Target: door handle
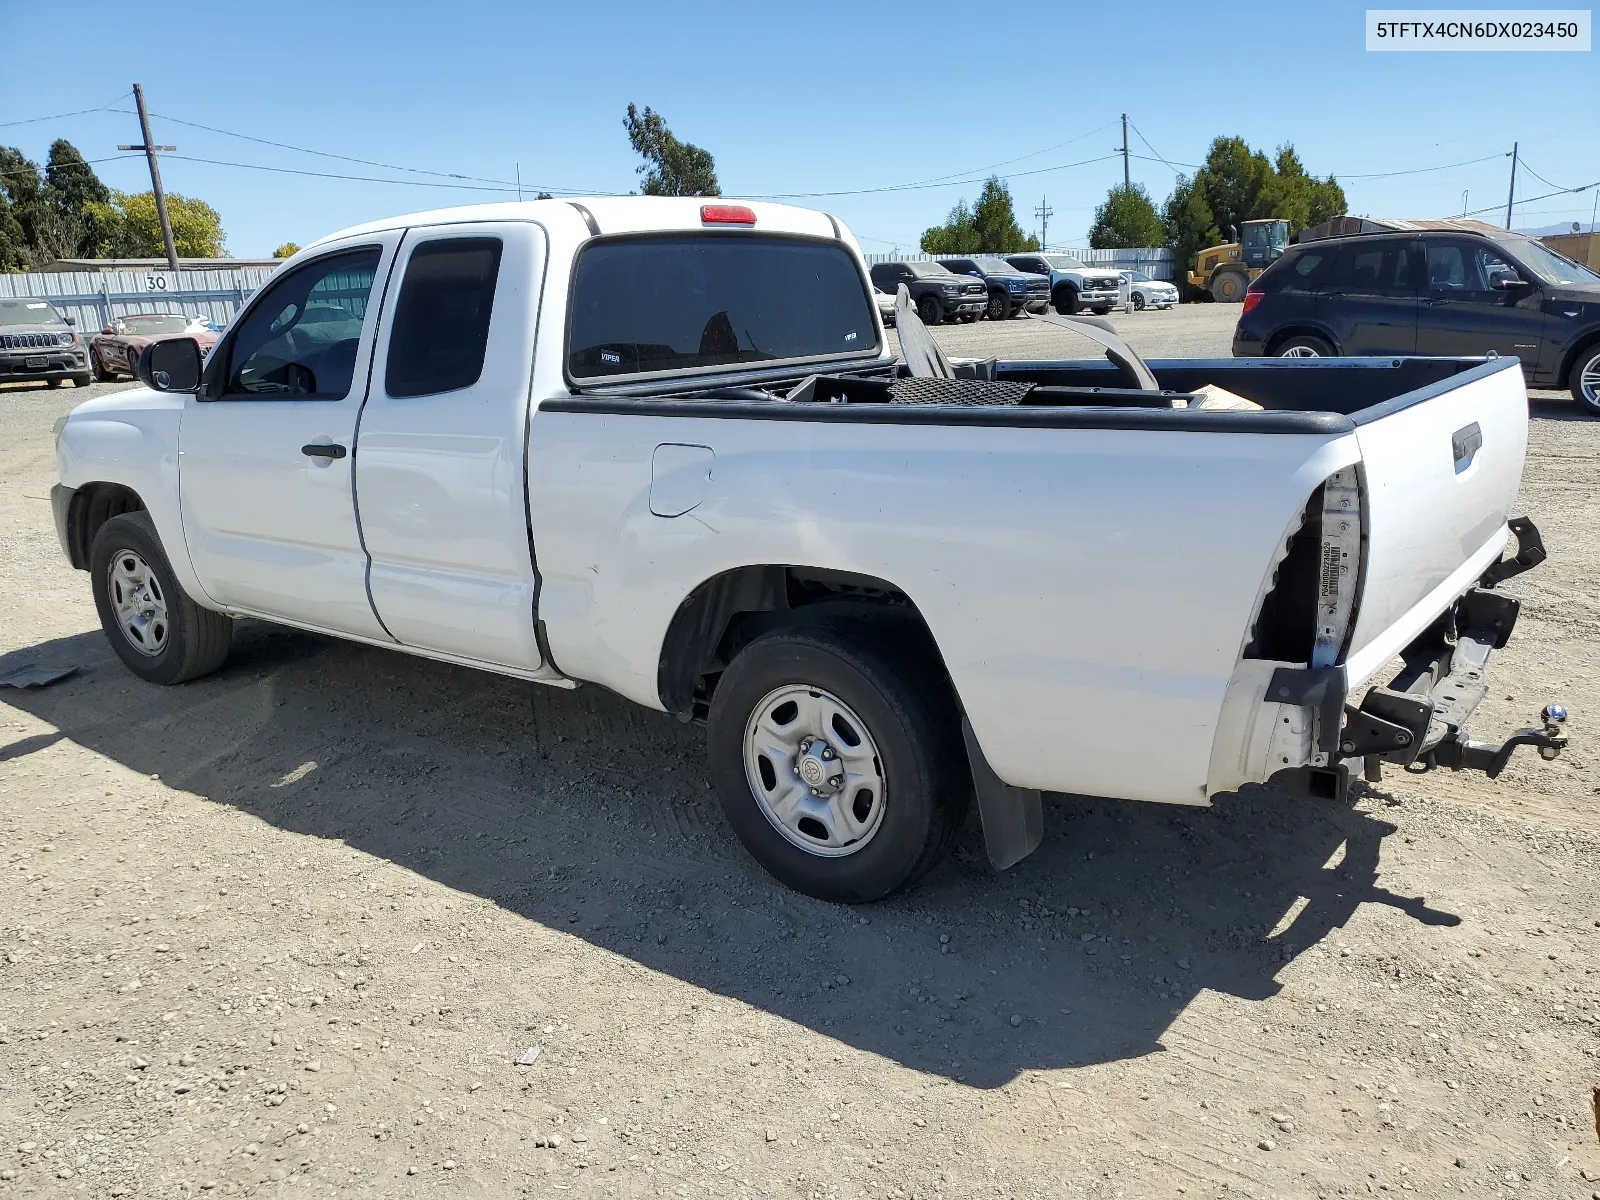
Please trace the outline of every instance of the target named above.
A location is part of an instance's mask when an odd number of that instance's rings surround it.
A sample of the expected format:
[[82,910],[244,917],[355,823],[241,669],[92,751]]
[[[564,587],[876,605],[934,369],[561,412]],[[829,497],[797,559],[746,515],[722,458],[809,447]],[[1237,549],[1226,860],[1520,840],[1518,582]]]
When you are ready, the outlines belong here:
[[346,447],[338,444],[307,444],[302,447],[302,454],[309,456],[335,460],[344,458],[347,453]]

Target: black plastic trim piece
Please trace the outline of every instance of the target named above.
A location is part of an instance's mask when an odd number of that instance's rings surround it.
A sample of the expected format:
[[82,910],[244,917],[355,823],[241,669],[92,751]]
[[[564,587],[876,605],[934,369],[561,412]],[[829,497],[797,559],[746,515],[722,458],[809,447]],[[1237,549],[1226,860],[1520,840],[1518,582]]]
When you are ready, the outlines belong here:
[[575,201],[569,201],[570,205],[580,214],[592,236],[599,236],[601,231],[593,214],[585,205]]
[[833,232],[833,236],[836,240],[841,238],[841,228],[836,218],[830,213],[824,213],[830,223]]
[[1148,430],[1201,433],[1249,433],[1327,437],[1353,433],[1355,422],[1339,413],[1281,412],[1276,413],[1094,407],[1031,408],[1024,406],[962,406],[950,405],[791,403],[778,400],[692,400],[664,397],[622,397],[582,394],[547,398],[540,403],[540,411],[585,414],[863,424],[972,426]]

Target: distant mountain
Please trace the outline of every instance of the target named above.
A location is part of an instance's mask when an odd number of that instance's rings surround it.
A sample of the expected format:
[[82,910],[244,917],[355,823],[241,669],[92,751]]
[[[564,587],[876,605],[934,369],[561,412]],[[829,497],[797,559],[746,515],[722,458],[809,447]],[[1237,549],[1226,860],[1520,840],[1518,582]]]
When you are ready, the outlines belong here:
[[[1528,229],[1519,229],[1515,231],[1533,237],[1540,237],[1571,233],[1572,222],[1568,221],[1543,227]],[[1588,222],[1580,222],[1580,232],[1588,232],[1589,228]]]

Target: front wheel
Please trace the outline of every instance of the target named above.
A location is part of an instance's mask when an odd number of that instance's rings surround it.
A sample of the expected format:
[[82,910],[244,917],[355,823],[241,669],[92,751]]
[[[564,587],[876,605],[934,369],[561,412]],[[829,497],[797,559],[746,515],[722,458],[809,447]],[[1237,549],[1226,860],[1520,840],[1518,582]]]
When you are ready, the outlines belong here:
[[1079,312],[1080,304],[1077,291],[1070,286],[1059,289],[1054,298],[1054,306],[1058,315],[1074,315]]
[[938,298],[930,294],[923,296],[917,305],[918,314],[924,325],[929,327],[943,323],[944,317],[943,308]]
[[986,315],[990,320],[999,321],[1007,319],[1010,314],[1010,305],[1006,296],[1000,293],[991,293],[986,310]]
[[1333,357],[1336,353],[1333,346],[1324,339],[1311,335],[1296,335],[1281,344],[1276,351],[1276,356],[1290,358]]
[[1218,273],[1211,281],[1210,290],[1215,301],[1226,303],[1241,302],[1247,289],[1247,281],[1241,273],[1232,270]]
[[151,683],[174,684],[204,675],[219,668],[228,654],[233,619],[194,604],[178,583],[150,516],[143,511],[120,514],[106,521],[95,534],[89,558],[93,594],[103,628],[114,652],[133,673]]
[[1145,309],[1146,305],[1146,301],[1143,293],[1137,291],[1132,293],[1131,302],[1135,311],[1141,311]]
[[1600,344],[1594,344],[1582,351],[1573,365],[1569,380],[1569,385],[1573,398],[1584,411],[1593,416],[1600,416]]
[[94,379],[102,383],[114,381],[117,377],[117,373],[104,364],[98,351],[91,351],[91,360]]
[[881,642],[822,625],[775,631],[751,643],[723,673],[713,697],[707,726],[711,769],[727,819],[746,848],[766,870],[790,888],[823,900],[856,903],[879,900],[921,877],[946,855],[966,813],[972,789],[955,704],[947,683],[917,666],[923,656],[888,654]]

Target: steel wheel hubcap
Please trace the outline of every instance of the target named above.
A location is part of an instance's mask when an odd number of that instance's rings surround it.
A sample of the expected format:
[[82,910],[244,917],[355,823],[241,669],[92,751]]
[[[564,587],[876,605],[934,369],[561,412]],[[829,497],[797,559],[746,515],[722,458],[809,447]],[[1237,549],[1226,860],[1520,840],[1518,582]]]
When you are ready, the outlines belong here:
[[159,655],[166,646],[170,629],[166,599],[159,581],[145,560],[133,550],[123,550],[112,556],[108,573],[108,592],[118,627],[128,643],[141,653],[150,656]]
[[1316,350],[1308,346],[1301,345],[1291,347],[1283,351],[1281,357],[1319,357]]
[[1579,382],[1580,390],[1589,404],[1600,404],[1600,355],[1596,355],[1585,366],[1580,373]]
[[745,761],[748,783],[765,817],[786,840],[809,853],[823,857],[841,857],[860,851],[880,829],[885,804],[885,789],[879,753],[865,723],[847,704],[827,691],[804,685],[787,685],[771,692],[755,706],[745,731]]

